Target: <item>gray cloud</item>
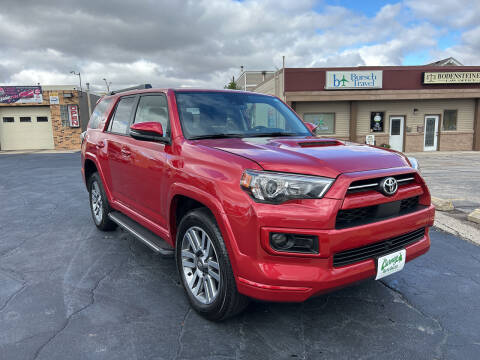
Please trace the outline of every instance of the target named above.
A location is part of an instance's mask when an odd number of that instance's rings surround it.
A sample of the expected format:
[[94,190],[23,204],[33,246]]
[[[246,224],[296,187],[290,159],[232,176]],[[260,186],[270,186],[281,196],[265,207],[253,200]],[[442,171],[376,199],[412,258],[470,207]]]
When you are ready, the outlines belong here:
[[[122,0],[98,1],[52,0],[48,2],[3,0],[0,21],[2,28],[0,39],[0,81],[8,83],[76,84],[76,78],[69,74],[70,70],[81,71],[84,82],[90,82],[96,90],[104,89],[103,78],[107,78],[116,88],[144,82],[163,87],[190,86],[216,88],[221,87],[234,75],[238,74],[240,65],[244,65],[247,69],[266,70],[281,66],[281,55],[286,56],[288,66],[329,66],[399,64],[407,53],[428,49],[435,55],[436,43],[441,32],[427,20],[412,24],[405,20],[407,11],[423,18],[430,16],[432,23],[442,20],[426,12],[428,8],[418,3],[399,3],[382,7],[373,18],[342,7],[324,5],[318,13],[310,9],[319,4],[314,0],[246,0],[242,2],[231,0],[160,0],[138,1]],[[460,50],[468,51],[475,36],[467,33],[463,41],[467,44]]]

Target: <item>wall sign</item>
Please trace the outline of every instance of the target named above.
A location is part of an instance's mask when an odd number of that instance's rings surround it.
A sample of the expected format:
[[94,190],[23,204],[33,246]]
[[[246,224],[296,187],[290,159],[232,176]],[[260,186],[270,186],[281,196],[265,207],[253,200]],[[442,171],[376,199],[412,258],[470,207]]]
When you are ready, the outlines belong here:
[[383,132],[384,130],[384,112],[371,112],[371,116],[370,129],[373,132]]
[[423,72],[423,84],[450,84],[473,83],[480,83],[480,72]]
[[41,86],[4,86],[0,88],[0,103],[43,103],[42,90]]
[[357,89],[369,89],[382,88],[382,71],[326,71],[326,78],[325,89],[334,90]]
[[365,143],[368,145],[374,146],[375,144],[375,135],[366,135],[366,138]]
[[79,127],[80,125],[79,121],[78,106],[76,105],[68,105],[68,109],[69,123],[70,127]]
[[58,93],[56,92],[50,92],[49,98],[50,104],[51,105],[58,105],[60,104],[59,99]]

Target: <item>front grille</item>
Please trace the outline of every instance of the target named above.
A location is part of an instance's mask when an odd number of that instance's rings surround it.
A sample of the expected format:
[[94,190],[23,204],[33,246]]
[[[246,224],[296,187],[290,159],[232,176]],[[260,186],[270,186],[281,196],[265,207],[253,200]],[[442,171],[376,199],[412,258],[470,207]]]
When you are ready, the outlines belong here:
[[424,208],[425,207],[419,204],[419,197],[418,196],[405,199],[372,206],[344,210],[340,210],[337,215],[336,222],[336,228],[340,229],[363,225],[407,214]]
[[422,239],[425,234],[425,227],[406,234],[361,247],[336,253],[333,258],[333,266],[338,267],[385,255],[402,249],[409,245]]
[[[352,182],[347,190],[347,194],[369,191],[371,190],[380,191],[380,182],[386,177],[379,177],[381,178],[376,178],[359,180]],[[415,177],[413,173],[408,173],[406,174],[395,175],[391,177],[394,177],[397,181],[399,187],[416,182],[415,181]]]

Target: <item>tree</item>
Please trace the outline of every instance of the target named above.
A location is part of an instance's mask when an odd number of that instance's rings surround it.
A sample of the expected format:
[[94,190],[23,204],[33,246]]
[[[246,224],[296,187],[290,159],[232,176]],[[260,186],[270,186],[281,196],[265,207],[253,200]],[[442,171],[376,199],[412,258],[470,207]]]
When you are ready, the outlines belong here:
[[223,87],[226,89],[231,89],[235,90],[240,89],[237,86],[236,82],[235,81],[234,77],[232,77],[232,79],[228,84]]

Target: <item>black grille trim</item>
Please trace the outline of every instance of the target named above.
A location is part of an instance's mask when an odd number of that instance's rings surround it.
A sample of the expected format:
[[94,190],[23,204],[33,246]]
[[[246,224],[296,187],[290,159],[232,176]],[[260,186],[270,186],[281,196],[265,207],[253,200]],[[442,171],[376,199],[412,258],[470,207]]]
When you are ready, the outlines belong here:
[[425,235],[425,228],[421,228],[403,235],[392,238],[358,248],[348,250],[336,253],[333,258],[333,266],[338,267],[343,266],[378,257],[400,250],[411,244],[421,240]]
[[365,207],[343,210],[338,210],[336,221],[336,228],[341,229],[368,224],[408,214],[425,208],[427,206],[419,205],[419,196],[408,198],[401,200]]

